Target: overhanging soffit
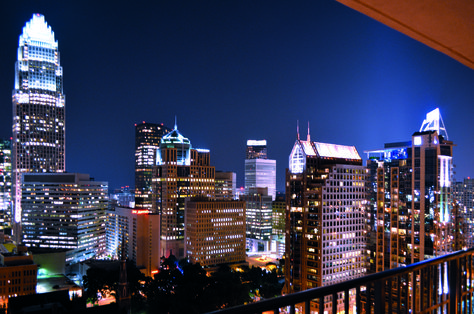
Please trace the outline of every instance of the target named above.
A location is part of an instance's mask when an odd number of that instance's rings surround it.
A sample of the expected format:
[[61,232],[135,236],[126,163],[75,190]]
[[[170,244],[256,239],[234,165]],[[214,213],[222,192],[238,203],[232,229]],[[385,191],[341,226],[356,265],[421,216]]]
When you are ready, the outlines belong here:
[[474,0],[455,0],[451,1],[429,0],[399,0],[395,1],[379,0],[336,0],[339,2],[360,12],[429,46],[449,56],[474,70]]

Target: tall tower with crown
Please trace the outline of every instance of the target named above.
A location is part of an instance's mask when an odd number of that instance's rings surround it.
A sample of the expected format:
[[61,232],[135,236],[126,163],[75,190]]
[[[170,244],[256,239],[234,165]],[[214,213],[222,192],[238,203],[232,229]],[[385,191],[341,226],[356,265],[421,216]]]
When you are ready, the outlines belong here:
[[34,14],[30,21],[26,24],[20,37],[15,72],[15,80],[13,94],[13,136],[12,145],[13,193],[14,207],[13,211],[14,233],[15,238],[18,242],[21,237],[21,194],[22,174],[30,172],[38,173],[65,172],[65,97],[63,93],[63,73],[59,58],[58,43],[55,39],[54,33],[42,14]]

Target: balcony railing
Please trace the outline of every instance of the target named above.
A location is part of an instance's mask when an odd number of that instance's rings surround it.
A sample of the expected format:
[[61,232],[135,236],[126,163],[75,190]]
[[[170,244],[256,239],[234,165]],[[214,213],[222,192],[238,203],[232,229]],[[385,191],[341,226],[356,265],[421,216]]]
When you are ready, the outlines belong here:
[[215,314],[256,313],[325,313],[377,313],[443,313],[456,314],[473,313],[473,263],[474,247],[468,250],[461,251],[402,267],[385,271],[332,285],[307,290],[275,298],[213,312]]

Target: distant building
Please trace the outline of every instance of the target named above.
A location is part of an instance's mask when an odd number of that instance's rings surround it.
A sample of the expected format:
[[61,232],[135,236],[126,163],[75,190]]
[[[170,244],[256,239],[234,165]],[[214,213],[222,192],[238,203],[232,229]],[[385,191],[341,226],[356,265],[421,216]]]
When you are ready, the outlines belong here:
[[267,159],[267,144],[266,140],[248,140],[247,143],[246,159]]
[[200,263],[201,266],[207,267],[222,264],[244,263],[246,255],[245,250],[245,203],[242,201],[224,201],[212,200],[205,198],[190,198],[186,203],[185,222],[186,220],[185,243],[186,254],[192,263]]
[[145,122],[135,125],[135,207],[140,208],[152,209],[152,174],[153,166],[156,165],[156,156],[162,136],[170,132],[171,130],[161,124],[148,123]]
[[65,171],[65,97],[63,93],[63,71],[60,65],[60,57],[58,49],[58,43],[51,28],[46,22],[44,16],[39,14],[34,14],[30,21],[26,23],[22,33],[19,38],[18,57],[15,67],[15,80],[13,94],[13,148],[12,153],[14,213],[13,218],[15,224],[13,234],[18,242],[21,238],[21,229],[22,209],[21,204],[22,192],[21,181],[23,173],[53,173]]
[[466,224],[467,230],[465,230],[466,238],[466,245],[468,249],[474,247],[474,239],[473,235],[474,231],[474,178],[466,178],[460,182],[456,182],[453,187],[453,197],[463,216]]
[[276,200],[272,202],[272,235],[274,235],[280,237],[284,237],[285,233],[285,224],[286,226],[285,217],[285,213],[286,203],[285,198],[286,197],[282,196],[281,197],[277,197],[277,199]]
[[23,211],[23,242],[26,246],[44,248],[60,248],[71,249],[66,254],[66,264],[69,265],[101,256],[105,253],[105,224],[108,194],[108,182],[91,181],[89,174],[69,173],[32,174],[28,173],[23,175],[22,203]]
[[161,230],[160,255],[167,257],[171,254],[180,259],[185,257],[184,243],[185,221],[185,198],[195,196],[214,197],[215,183],[215,168],[210,165],[210,150],[196,149],[192,148],[190,140],[180,133],[175,125],[174,130],[162,137],[157,155],[157,165],[153,170],[153,211],[161,214]]
[[448,140],[447,133],[438,108],[427,114],[420,130],[411,136],[411,141],[385,144],[383,149],[368,151],[367,166],[370,172],[369,181],[369,196],[370,214],[369,219],[371,270],[377,272],[410,264],[446,254],[455,250],[456,223],[461,216],[453,211],[452,201],[453,163],[452,156],[453,142]]
[[121,249],[122,240],[125,240],[124,255],[134,262],[138,269],[146,275],[152,277],[158,270],[161,264],[159,248],[160,236],[160,215],[153,213],[149,213],[148,209],[136,209],[120,207],[116,207],[107,211],[107,254],[110,258],[117,259],[121,257]]
[[[366,243],[366,196],[365,185],[367,173],[366,169],[362,164],[362,160],[354,146],[337,145],[311,141],[309,134],[306,141],[300,139],[299,134],[289,156],[289,168],[286,174],[286,237],[284,293],[291,293],[317,287],[325,286],[366,275],[366,259],[365,255]],[[330,306],[329,299],[325,306]]]
[[231,200],[236,199],[236,172],[228,172],[216,171],[215,176],[215,198],[219,200]]
[[18,246],[15,250],[17,252],[11,252],[5,248],[1,243],[0,246],[0,276],[1,280],[0,289],[0,308],[7,308],[8,304],[9,298],[36,293],[37,277],[37,266],[33,261],[33,256],[27,252],[26,247],[22,246]]
[[272,197],[268,193],[268,188],[250,188],[248,194],[241,196],[240,200],[245,201],[246,207],[245,216],[246,214],[246,241],[247,250],[252,253],[261,252],[269,252],[270,248],[272,231]]
[[285,251],[285,236],[286,220],[285,222],[286,215],[285,211],[286,207],[286,202],[284,196],[277,196],[276,200],[272,202],[272,243],[271,252],[276,254],[278,258],[283,258]]
[[268,195],[272,196],[272,200],[275,200],[276,194],[276,161],[274,160],[267,159],[267,155],[266,140],[247,140],[247,152],[245,162],[245,193],[248,194],[250,188],[268,188]]
[[115,200],[119,206],[133,208],[135,207],[135,197],[134,193],[130,190],[129,186],[127,186],[120,189],[118,189],[114,190],[109,196],[109,200]]
[[12,170],[11,155],[11,140],[0,139],[0,229],[10,229],[12,221]]

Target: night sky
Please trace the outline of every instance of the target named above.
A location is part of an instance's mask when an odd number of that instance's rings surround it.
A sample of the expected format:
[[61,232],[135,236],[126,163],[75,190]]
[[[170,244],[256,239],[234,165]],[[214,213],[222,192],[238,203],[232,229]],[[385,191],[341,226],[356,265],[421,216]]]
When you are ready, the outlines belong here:
[[142,121],[160,123],[172,128],[176,115],[180,132],[191,140],[192,147],[211,149],[211,163],[218,170],[237,172],[238,186],[243,184],[246,139],[267,139],[269,158],[277,160],[277,190],[284,190],[284,176],[289,154],[296,137],[296,123],[300,121],[301,136],[306,137],[307,122],[311,123],[311,140],[356,146],[362,157],[365,150],[382,148],[384,143],[410,140],[413,132],[418,131],[427,112],[439,107],[450,138],[455,143],[454,160],[457,181],[474,174],[474,122],[474,71],[444,55],[335,1],[91,1],[24,1],[1,1],[0,95],[0,137],[11,138],[12,112],[11,96],[14,82],[14,68],[19,36],[25,23],[31,19],[33,13],[42,13],[58,40],[64,74],[64,90],[66,97],[66,171],[90,173],[96,180],[108,181],[111,189],[134,184],[134,124]]

